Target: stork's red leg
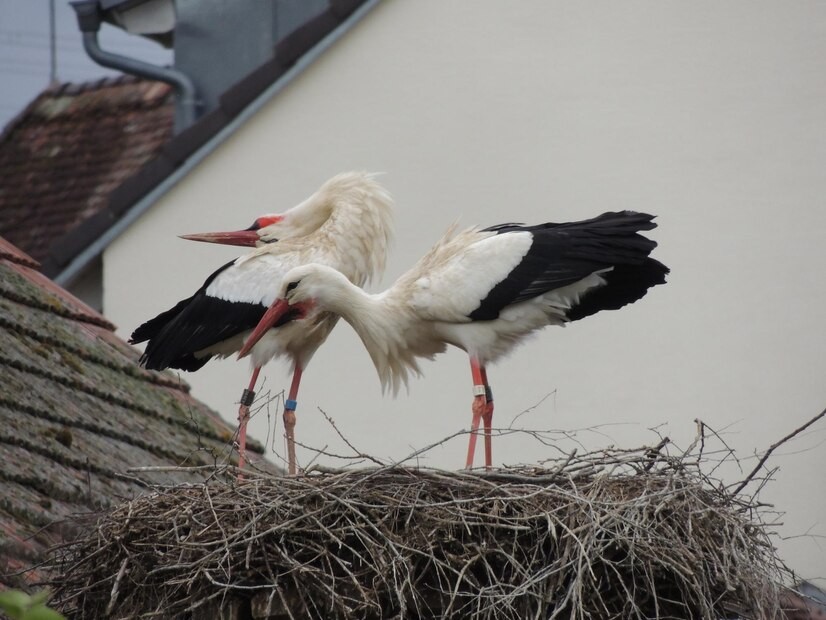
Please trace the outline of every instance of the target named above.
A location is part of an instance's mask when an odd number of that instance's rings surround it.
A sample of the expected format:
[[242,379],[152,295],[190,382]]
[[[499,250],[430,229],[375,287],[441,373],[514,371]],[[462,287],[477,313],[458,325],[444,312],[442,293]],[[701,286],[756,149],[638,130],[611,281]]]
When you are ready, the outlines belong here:
[[287,444],[288,462],[288,471],[290,475],[295,475],[297,470],[296,463],[294,432],[296,421],[295,410],[297,407],[297,395],[302,374],[302,370],[300,366],[296,364],[288,398],[285,402],[285,407],[283,417],[285,428],[285,435]]
[[477,358],[471,357],[470,362],[472,375],[474,399],[472,405],[472,424],[469,438],[468,451],[466,462],[466,468],[472,468],[473,464],[477,437],[477,433],[481,420],[486,408],[485,385],[483,377],[484,370]]
[[239,447],[239,456],[238,465],[239,469],[243,469],[245,462],[246,439],[247,425],[249,418],[249,409],[254,400],[255,396],[254,388],[260,372],[260,367],[255,367],[248,387],[242,393],[238,415],[239,423],[239,437],[238,441]]
[[482,414],[485,430],[485,464],[488,469],[492,467],[492,419],[494,407],[493,400],[492,391],[489,385],[486,372],[484,365],[480,365],[480,375],[485,388],[485,408]]

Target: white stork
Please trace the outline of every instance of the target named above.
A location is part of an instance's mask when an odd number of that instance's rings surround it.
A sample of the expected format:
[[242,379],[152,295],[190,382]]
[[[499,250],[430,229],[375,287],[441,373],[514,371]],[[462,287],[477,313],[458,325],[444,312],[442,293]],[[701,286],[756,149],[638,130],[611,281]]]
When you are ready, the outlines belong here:
[[[250,253],[232,261],[215,271],[193,295],[138,327],[131,336],[130,343],[148,342],[140,361],[148,369],[176,368],[188,371],[198,370],[214,356],[225,357],[236,353],[278,294],[278,286],[284,274],[294,267],[313,262],[333,267],[355,285],[362,285],[383,272],[392,232],[392,201],[387,191],[370,175],[363,173],[343,173],[332,178],[307,200],[282,214],[262,216],[246,231],[190,235],[185,238],[238,245],[261,245]],[[290,474],[295,474],[294,431],[298,389],[302,373],[317,349],[326,340],[339,316],[320,310],[304,314],[301,323],[289,322],[290,314],[274,324],[252,350],[253,373],[248,387],[242,394],[239,412],[239,468],[244,466],[247,421],[260,368],[273,357],[287,356],[293,364],[293,376],[289,395],[285,402],[284,418]]]
[[285,274],[278,296],[238,355],[243,356],[271,326],[323,310],[340,315],[355,329],[370,355],[385,390],[390,388],[395,394],[402,383],[407,384],[409,372],[420,374],[417,358],[431,358],[451,344],[469,353],[473,384],[472,424],[466,466],[472,468],[479,423],[484,419],[486,467],[491,467],[491,428],[493,400],[486,372],[486,365],[511,351],[526,335],[547,325],[563,325],[603,310],[617,309],[642,298],[650,287],[664,283],[668,268],[648,255],[658,245],[638,232],[656,228],[651,215],[627,211],[606,213],[589,220],[561,224],[547,223],[534,226],[503,224],[480,230],[475,227],[456,234],[452,229],[410,270],[401,276],[391,288],[379,294],[367,294],[327,265],[303,265]]

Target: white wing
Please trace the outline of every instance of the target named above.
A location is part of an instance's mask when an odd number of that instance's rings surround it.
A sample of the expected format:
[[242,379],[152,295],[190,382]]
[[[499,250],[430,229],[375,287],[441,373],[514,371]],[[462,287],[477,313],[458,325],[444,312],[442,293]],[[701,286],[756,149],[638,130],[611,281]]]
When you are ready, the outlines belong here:
[[468,315],[476,309],[494,286],[506,278],[527,253],[532,243],[532,235],[526,231],[503,234],[472,229],[451,237],[451,232],[409,272],[403,276],[408,302],[412,308],[422,319],[445,322],[469,322]]

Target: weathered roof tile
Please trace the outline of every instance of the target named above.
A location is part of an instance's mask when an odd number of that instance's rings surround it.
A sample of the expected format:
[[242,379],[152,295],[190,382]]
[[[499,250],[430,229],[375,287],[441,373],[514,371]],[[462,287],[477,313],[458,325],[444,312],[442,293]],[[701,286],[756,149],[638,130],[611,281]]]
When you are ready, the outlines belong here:
[[[137,365],[137,352],[115,336],[107,320],[32,269],[34,261],[0,238],[0,421],[0,519],[0,584],[19,587],[26,581],[19,573],[40,559],[47,546],[61,540],[68,530],[61,524],[68,516],[105,507],[140,492],[146,484],[127,471],[130,467],[182,465],[208,465],[228,457],[234,431],[214,412],[188,395],[188,387],[174,375],[144,370]],[[188,471],[152,472],[152,483],[198,482],[202,476]],[[261,446],[253,443],[252,450],[261,453]],[[27,574],[29,578],[38,578],[37,572]]]
[[156,155],[172,135],[173,100],[171,86],[127,76],[84,84],[61,85],[45,90],[8,126],[0,138],[0,234],[39,261],[47,259],[51,245],[77,225],[106,207],[110,193]]

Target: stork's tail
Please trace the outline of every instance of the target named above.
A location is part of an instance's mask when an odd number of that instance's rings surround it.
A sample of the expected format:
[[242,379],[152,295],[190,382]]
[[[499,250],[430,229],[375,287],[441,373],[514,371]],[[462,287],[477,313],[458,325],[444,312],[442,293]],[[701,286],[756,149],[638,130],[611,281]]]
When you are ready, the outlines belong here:
[[567,314],[567,319],[571,321],[578,320],[604,310],[615,310],[641,299],[651,287],[666,283],[666,276],[670,270],[660,262],[655,259],[648,257],[638,264],[617,264],[609,271],[600,275],[606,280],[606,284],[583,295],[579,303],[570,309]]

